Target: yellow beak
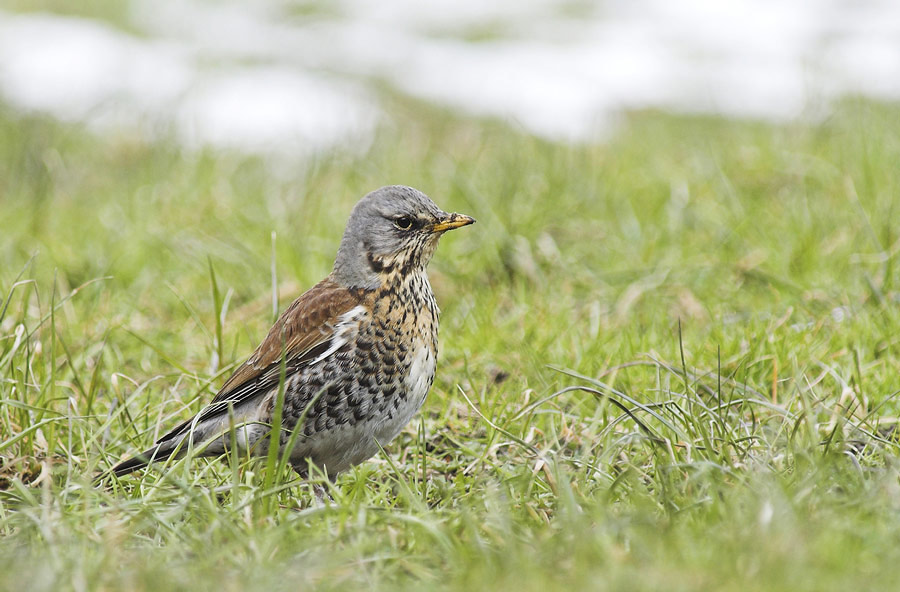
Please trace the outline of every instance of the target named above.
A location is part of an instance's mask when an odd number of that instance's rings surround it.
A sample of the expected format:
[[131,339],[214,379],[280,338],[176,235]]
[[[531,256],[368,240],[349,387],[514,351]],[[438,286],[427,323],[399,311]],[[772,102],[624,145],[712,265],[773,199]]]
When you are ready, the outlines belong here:
[[432,232],[443,232],[472,224],[476,221],[468,216],[456,213],[451,213],[431,227]]

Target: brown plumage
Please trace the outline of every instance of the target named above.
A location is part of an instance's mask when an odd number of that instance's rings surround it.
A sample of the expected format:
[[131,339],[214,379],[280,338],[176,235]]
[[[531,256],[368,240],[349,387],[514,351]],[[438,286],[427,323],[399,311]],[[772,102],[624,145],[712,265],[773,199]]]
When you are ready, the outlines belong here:
[[443,212],[423,194],[409,187],[389,186],[371,193],[359,201],[351,214],[332,273],[293,302],[281,316],[252,356],[233,373],[210,403],[194,417],[177,426],[146,451],[113,467],[109,472],[121,476],[161,459],[183,456],[190,443],[204,456],[217,456],[226,451],[232,441],[255,456],[267,454],[269,433],[284,360],[285,380],[279,447],[284,448],[296,427],[298,435],[290,452],[291,465],[305,476],[311,463],[332,476],[368,458],[392,439],[420,407],[433,380],[437,350],[438,310],[425,270],[442,232],[475,222],[470,217]]

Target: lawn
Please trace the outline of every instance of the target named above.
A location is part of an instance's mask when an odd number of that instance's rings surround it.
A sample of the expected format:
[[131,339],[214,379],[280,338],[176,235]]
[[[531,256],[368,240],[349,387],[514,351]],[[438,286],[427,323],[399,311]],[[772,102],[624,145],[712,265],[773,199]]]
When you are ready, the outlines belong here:
[[[499,122],[469,119],[401,101],[370,147],[294,161],[209,152],[186,152],[165,139],[150,143],[128,134],[98,137],[83,128],[0,111],[0,590],[223,590],[370,589],[802,590],[893,589],[900,574],[900,446],[896,429],[900,383],[900,107],[848,99],[823,121],[777,125],[645,112],[630,114],[606,142],[574,146],[543,141]],[[333,505],[316,506],[310,483],[244,458],[180,461],[94,488],[91,478],[198,410],[261,340],[278,310],[329,272],[349,210],[363,193],[396,182],[425,190],[443,209],[471,214],[479,223],[444,237],[429,271],[443,313],[437,378],[422,412],[383,454],[344,475],[330,488]]]

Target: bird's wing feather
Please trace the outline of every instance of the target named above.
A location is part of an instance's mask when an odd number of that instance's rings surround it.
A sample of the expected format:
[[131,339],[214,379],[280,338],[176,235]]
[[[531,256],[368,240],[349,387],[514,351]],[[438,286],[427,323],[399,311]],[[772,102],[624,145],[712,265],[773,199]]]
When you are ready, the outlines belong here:
[[201,421],[226,413],[229,406],[233,407],[269,392],[278,385],[281,373],[281,360],[284,355],[287,376],[328,352],[338,317],[361,303],[365,295],[364,291],[345,288],[327,278],[303,294],[289,306],[276,322],[252,356],[233,373],[213,399],[197,416],[181,424],[160,438],[158,442],[167,441],[187,431],[195,420]]

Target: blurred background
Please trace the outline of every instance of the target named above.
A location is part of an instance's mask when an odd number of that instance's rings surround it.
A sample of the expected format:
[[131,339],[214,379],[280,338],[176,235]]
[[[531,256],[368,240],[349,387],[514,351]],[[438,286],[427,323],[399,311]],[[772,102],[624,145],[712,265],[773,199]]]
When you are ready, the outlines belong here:
[[0,99],[20,111],[87,123],[93,130],[119,134],[172,134],[188,148],[209,145],[262,153],[315,153],[336,147],[367,148],[376,126],[392,121],[385,91],[477,116],[499,118],[542,138],[588,143],[608,137],[623,112],[651,108],[686,113],[706,113],[780,121],[827,118],[832,101],[850,94],[885,100],[900,99],[900,3],[890,0],[694,0],[522,1],[439,0],[435,2],[352,0],[302,2],[287,0],[223,1],[92,0],[76,3],[57,0],[5,0],[0,3]]

